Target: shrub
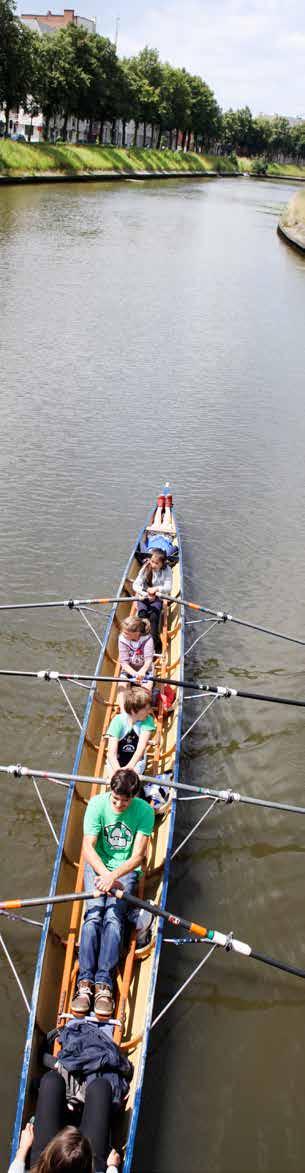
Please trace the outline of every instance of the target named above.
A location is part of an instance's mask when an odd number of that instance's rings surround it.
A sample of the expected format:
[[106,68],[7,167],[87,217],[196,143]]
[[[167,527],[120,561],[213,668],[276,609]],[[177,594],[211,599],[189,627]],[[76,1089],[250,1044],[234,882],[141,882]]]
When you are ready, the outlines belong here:
[[268,166],[266,158],[259,157],[252,160],[250,171],[251,169],[251,174],[258,176],[265,176],[267,173]]

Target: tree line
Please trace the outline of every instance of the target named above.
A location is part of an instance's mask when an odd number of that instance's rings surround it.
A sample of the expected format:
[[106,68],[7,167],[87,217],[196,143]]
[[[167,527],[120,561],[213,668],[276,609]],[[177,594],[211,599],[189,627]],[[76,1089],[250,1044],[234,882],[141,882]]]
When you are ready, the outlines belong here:
[[153,143],[158,149],[165,140],[173,150],[180,144],[182,149],[211,150],[218,154],[260,156],[268,160],[284,157],[299,161],[305,158],[305,123],[291,127],[286,118],[253,118],[249,108],[222,112],[211,89],[202,78],[170,64],[161,62],[157,50],[146,47],[135,57],[119,59],[114,45],[109,39],[72,24],[47,36],[39,37],[17,18],[13,0],[0,0],[0,107],[4,108],[7,133],[10,112],[22,106],[30,117],[41,109],[44,121],[44,137],[49,138],[50,123],[61,118],[61,138],[66,141],[68,121],[71,116],[75,118],[78,132],[79,121],[88,120],[88,140],[95,141],[96,127],[101,142],[105,123],[110,123],[112,143],[116,141],[117,120],[122,120],[122,146],[126,144],[126,125],[134,121],[134,145],[137,145],[138,130],[142,126],[142,141]]

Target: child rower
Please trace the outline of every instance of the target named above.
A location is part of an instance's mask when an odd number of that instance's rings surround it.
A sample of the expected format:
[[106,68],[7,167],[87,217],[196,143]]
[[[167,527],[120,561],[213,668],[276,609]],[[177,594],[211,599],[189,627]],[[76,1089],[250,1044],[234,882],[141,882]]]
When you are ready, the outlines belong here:
[[151,700],[144,688],[133,685],[126,689],[124,699],[124,710],[112,719],[107,730],[108,744],[107,769],[108,777],[112,778],[113,774],[119,769],[131,768],[139,774],[144,773],[146,761],[146,750],[150,739],[156,727],[154,719],[151,713]]
[[149,619],[156,652],[159,650],[159,624],[163,598],[171,595],[172,587],[172,570],[168,564],[165,552],[157,548],[146,561],[142,567],[133,583],[133,591],[139,597],[138,612],[139,617]]
[[[149,620],[141,618],[136,615],[127,617],[121,624],[121,632],[118,643],[121,672],[128,678],[135,680],[140,686],[152,669],[154,647]],[[118,691],[118,699],[121,713],[124,711],[124,700],[127,684],[119,682]],[[147,680],[145,684],[149,700],[151,700],[152,686],[152,680]]]

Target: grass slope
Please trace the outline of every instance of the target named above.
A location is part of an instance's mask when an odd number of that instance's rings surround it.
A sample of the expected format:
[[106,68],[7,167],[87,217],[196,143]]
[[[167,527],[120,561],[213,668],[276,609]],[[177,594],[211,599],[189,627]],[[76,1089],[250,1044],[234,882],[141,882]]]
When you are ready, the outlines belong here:
[[211,170],[223,171],[231,175],[236,169],[230,159],[219,159],[213,156],[168,151],[145,150],[137,148],[123,149],[113,147],[40,144],[25,144],[5,140],[0,143],[0,175],[9,177],[47,173],[73,174],[82,173],[114,172],[128,174],[141,171],[149,173],[179,171],[200,171],[204,173]]
[[[267,167],[267,177],[274,178],[297,178],[305,180],[305,166],[300,166],[296,164],[269,163]],[[254,160],[246,157],[239,157],[238,162],[240,171],[248,173],[251,173],[251,168]]]
[[280,219],[280,226],[288,230],[301,246],[305,248],[305,191],[298,191],[289,202]]

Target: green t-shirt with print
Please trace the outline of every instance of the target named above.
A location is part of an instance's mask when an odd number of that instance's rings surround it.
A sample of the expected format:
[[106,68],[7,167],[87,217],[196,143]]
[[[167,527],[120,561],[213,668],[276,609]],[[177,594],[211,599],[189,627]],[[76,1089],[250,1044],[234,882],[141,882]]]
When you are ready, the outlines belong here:
[[84,820],[84,834],[97,836],[95,850],[108,870],[111,871],[131,857],[133,850],[135,836],[139,832],[149,837],[152,833],[154,825],[155,817],[152,807],[142,799],[137,797],[133,798],[129,806],[123,812],[115,813],[109,794],[95,796],[89,801]]

